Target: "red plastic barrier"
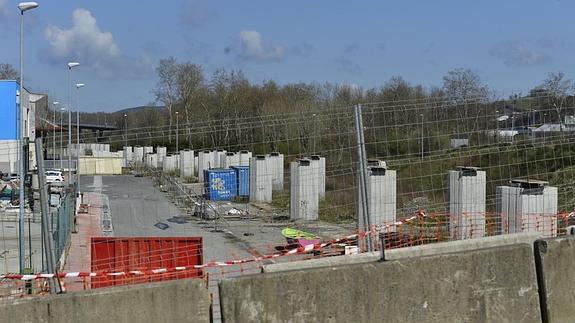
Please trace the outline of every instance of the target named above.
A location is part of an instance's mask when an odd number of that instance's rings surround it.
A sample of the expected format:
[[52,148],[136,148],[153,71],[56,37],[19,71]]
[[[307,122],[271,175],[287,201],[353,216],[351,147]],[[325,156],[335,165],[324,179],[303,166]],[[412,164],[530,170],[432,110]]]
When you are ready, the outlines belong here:
[[[203,261],[203,243],[201,237],[92,237],[91,242],[91,272],[122,272],[132,270],[146,270],[160,268],[172,268],[180,266],[186,266],[201,265]],[[202,277],[203,273],[201,269],[187,269],[182,271],[161,273],[150,275],[134,276],[124,275],[97,277],[91,277],[91,288],[98,288],[111,286],[141,283],[185,278]]]

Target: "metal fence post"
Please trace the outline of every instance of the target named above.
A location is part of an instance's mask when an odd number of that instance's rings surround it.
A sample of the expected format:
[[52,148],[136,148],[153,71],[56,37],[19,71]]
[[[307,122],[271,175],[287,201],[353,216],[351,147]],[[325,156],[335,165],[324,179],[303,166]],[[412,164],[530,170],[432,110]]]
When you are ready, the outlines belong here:
[[359,231],[365,233],[365,240],[367,251],[371,252],[373,249],[370,233],[371,225],[369,217],[369,209],[367,183],[367,160],[365,148],[363,125],[361,111],[361,105],[354,106],[356,135],[358,150],[357,152],[358,156],[358,195],[359,199],[358,204],[358,227]]

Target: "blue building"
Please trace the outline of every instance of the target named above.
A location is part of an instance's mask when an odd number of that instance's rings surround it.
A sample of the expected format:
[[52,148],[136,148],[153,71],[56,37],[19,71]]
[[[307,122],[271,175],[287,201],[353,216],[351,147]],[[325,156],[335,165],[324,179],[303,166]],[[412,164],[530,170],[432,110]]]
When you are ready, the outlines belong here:
[[[18,171],[17,163],[18,149],[18,114],[20,102],[19,88],[20,86],[18,82],[14,80],[0,80],[0,171],[6,173],[14,173]],[[23,137],[28,138],[30,142],[34,141],[36,136],[35,121],[36,105],[45,95],[31,93],[24,88],[23,99],[23,108],[21,110]],[[26,153],[29,169],[35,168],[35,150],[33,145],[29,145],[30,149]]]
[[19,84],[15,81],[0,80],[0,140],[18,140],[17,127],[18,97],[17,97],[19,90]]

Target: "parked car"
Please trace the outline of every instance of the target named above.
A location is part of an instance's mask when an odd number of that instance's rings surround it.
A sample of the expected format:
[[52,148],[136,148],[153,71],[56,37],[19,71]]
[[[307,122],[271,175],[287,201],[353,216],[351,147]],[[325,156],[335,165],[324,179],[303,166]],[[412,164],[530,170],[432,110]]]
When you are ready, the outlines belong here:
[[56,171],[50,170],[52,171],[47,171],[45,172],[46,176],[46,182],[49,184],[56,182],[63,182],[64,180],[64,178],[61,171]]

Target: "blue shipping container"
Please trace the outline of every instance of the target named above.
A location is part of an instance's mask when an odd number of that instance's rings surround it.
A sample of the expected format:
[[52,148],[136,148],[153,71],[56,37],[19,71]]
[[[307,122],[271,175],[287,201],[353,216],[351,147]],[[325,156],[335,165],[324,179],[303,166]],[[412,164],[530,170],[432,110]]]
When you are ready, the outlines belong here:
[[204,171],[205,184],[207,189],[207,199],[216,201],[231,200],[237,195],[237,187],[236,172],[232,169],[210,169]]
[[17,140],[17,113],[18,109],[17,98],[17,94],[19,90],[19,83],[15,81],[1,80],[0,85],[0,140]]
[[238,195],[242,197],[248,197],[249,195],[250,187],[249,182],[250,184],[250,171],[249,166],[233,166],[231,167],[236,173],[237,180],[238,186]]

